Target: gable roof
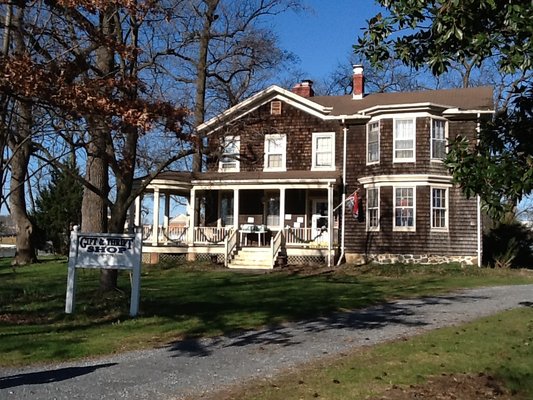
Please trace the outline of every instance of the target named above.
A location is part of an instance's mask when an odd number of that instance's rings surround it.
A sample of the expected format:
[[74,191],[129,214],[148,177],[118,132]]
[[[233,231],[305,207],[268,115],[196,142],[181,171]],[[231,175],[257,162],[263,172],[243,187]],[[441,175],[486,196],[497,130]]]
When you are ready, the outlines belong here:
[[244,116],[272,100],[279,99],[300,109],[308,113],[319,117],[323,117],[327,115],[332,111],[331,107],[320,104],[311,100],[312,98],[303,97],[292,92],[275,85],[273,85],[258,93],[203,123],[197,127],[197,131],[213,130],[228,120],[232,120],[240,118]]
[[213,131],[228,121],[238,119],[244,116],[270,101],[277,99],[289,104],[305,112],[325,120],[358,119],[369,119],[371,115],[380,112],[403,110],[408,110],[431,107],[454,113],[468,112],[494,112],[493,91],[491,86],[404,92],[366,94],[362,99],[354,99],[352,95],[303,97],[283,88],[274,85],[258,93],[198,126],[197,131]]

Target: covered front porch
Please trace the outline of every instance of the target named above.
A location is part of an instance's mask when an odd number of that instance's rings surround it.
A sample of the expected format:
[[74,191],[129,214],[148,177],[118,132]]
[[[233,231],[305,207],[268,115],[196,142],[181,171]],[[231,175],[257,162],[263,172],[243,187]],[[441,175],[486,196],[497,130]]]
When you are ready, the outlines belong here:
[[[333,265],[337,252],[339,219],[333,211],[338,200],[336,177],[315,176],[306,178],[298,178],[258,176],[244,173],[239,178],[227,176],[220,180],[220,173],[214,178],[205,173],[184,183],[182,179],[169,183],[156,179],[147,187],[145,195],[153,198],[150,215],[153,221],[142,220],[136,217],[136,225],[143,225],[144,239],[143,252],[150,255],[149,260],[156,261],[162,255],[182,255],[190,259],[211,259],[230,268],[272,268],[276,265],[293,264],[308,262]],[[172,196],[180,196],[186,204],[184,213],[180,219],[170,215]],[[136,216],[141,214],[141,201],[136,204]]]

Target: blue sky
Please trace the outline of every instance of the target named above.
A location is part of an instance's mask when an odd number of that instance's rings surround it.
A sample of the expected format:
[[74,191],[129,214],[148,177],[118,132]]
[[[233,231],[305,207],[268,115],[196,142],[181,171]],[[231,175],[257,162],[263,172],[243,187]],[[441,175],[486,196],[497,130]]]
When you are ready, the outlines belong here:
[[299,13],[289,12],[272,18],[275,29],[278,33],[281,41],[281,47],[297,55],[300,60],[300,69],[309,75],[308,78],[315,80],[326,76],[333,71],[339,62],[348,62],[348,58],[356,41],[357,36],[361,34],[367,20],[382,9],[372,0],[301,0],[311,10]]

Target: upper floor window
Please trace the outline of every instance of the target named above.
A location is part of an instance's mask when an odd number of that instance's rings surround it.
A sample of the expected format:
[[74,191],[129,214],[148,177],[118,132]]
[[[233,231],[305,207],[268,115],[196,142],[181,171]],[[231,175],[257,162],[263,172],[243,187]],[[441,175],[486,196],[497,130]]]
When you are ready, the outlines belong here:
[[415,187],[396,187],[394,190],[394,230],[413,231],[415,230]]
[[222,141],[222,153],[220,158],[219,167],[219,171],[223,172],[226,171],[239,171],[239,160],[238,160],[240,152],[240,136],[225,136]]
[[415,162],[415,128],[416,130],[415,118],[394,119],[394,158],[393,156],[394,162]]
[[379,218],[380,220],[379,211],[379,188],[366,188],[366,206],[367,214],[366,218],[367,224],[367,229],[370,230],[375,231],[379,230]]
[[371,123],[367,125],[367,162],[368,164],[372,163],[376,163],[380,161],[380,128],[379,121]]
[[443,160],[446,155],[446,121],[439,119],[432,119],[431,128],[431,158],[435,160]]
[[312,154],[313,160],[312,165],[312,169],[335,169],[335,135],[333,132],[323,133],[318,133],[314,132],[313,135],[313,148]]
[[438,230],[446,230],[448,227],[448,188],[431,188],[431,228]]
[[285,170],[286,154],[286,135],[282,134],[266,134],[265,137],[265,153],[264,170]]

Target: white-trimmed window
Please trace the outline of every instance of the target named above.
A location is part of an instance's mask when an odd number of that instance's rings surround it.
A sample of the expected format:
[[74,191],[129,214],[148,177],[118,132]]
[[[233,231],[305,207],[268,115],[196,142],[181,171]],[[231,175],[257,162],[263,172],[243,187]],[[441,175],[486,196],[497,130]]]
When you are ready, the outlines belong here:
[[380,125],[379,121],[378,121],[367,124],[367,164],[379,163],[380,159]]
[[239,171],[240,167],[239,159],[240,149],[240,136],[225,136],[222,141],[222,153],[220,158],[219,167],[219,171],[222,172]]
[[415,222],[416,209],[415,194],[415,187],[394,187],[394,217],[393,230],[400,231],[413,231],[416,229]]
[[328,132],[324,133],[314,132],[313,135],[313,145],[312,154],[313,160],[312,165],[312,169],[317,170],[319,169],[324,170],[330,170],[335,168],[335,132]]
[[379,229],[380,214],[379,209],[379,188],[366,188],[366,214],[367,230],[372,231],[378,231]]
[[266,134],[265,137],[265,151],[264,170],[285,170],[286,154],[286,135],[282,134]]
[[441,119],[431,119],[431,160],[443,160],[446,156],[446,121]]
[[271,105],[271,115],[281,115],[282,111],[282,102],[278,100],[274,100],[270,103]]
[[399,118],[394,120],[394,131],[393,158],[394,162],[414,162],[416,159],[415,155],[416,137],[416,118]]
[[443,187],[431,187],[431,228],[435,230],[448,230],[448,189]]

